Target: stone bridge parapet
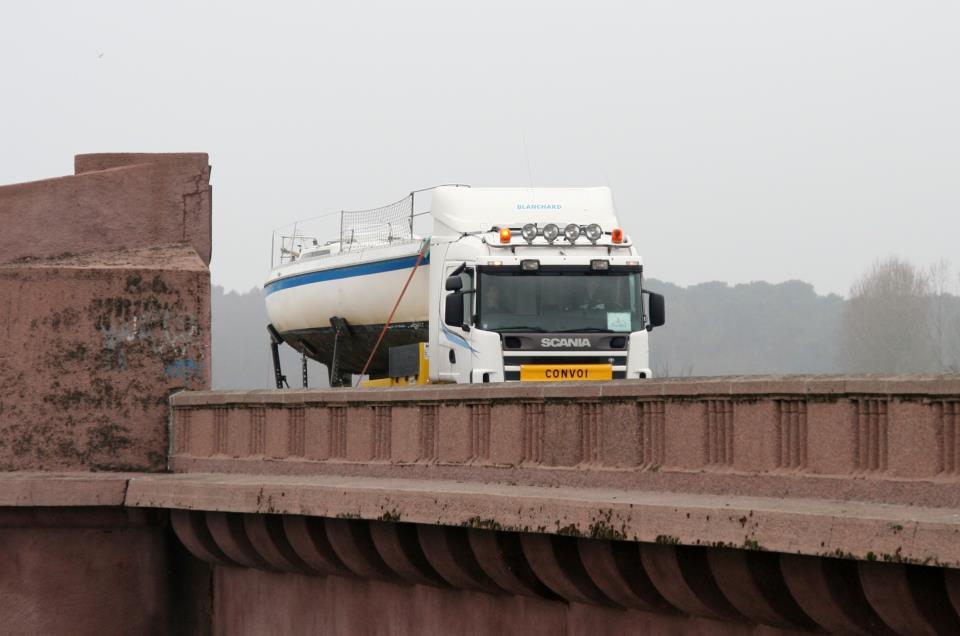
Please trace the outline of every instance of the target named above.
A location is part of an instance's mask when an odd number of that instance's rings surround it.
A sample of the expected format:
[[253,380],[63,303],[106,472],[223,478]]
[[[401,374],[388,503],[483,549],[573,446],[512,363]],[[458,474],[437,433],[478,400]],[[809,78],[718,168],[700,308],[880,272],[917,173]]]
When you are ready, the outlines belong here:
[[173,472],[245,472],[263,474],[348,474],[444,477],[549,485],[639,488],[777,496],[787,487],[791,495],[940,506],[960,504],[960,463],[960,377],[900,378],[817,376],[781,378],[756,377],[599,383],[587,385],[486,385],[316,391],[184,392],[173,397]]
[[[679,629],[701,629],[680,616],[715,620],[706,631],[752,625],[789,630],[858,633],[948,633],[960,626],[960,496],[956,463],[960,377],[818,377],[693,379],[565,385],[436,386],[393,389],[177,393],[172,399],[172,476],[132,480],[127,505],[174,509],[175,532],[194,554],[222,568],[289,572],[301,576],[337,576],[512,595],[657,614]],[[597,624],[616,625],[598,608]]]

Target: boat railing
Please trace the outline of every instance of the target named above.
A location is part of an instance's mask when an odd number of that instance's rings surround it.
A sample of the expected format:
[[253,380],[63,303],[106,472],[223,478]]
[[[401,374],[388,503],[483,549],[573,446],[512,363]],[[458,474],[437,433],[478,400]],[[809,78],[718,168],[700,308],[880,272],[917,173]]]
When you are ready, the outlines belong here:
[[371,246],[390,245],[399,242],[409,242],[413,240],[414,196],[412,192],[404,198],[386,205],[371,209],[343,211],[340,217],[340,234],[341,250],[346,251]]
[[[271,269],[308,256],[318,256],[417,241],[419,237],[413,232],[416,218],[430,214],[429,210],[416,211],[417,194],[431,191],[438,186],[413,191],[402,199],[383,206],[362,210],[343,210],[296,222],[290,225],[274,230],[271,253]],[[338,238],[321,243],[317,236],[329,236],[336,232],[334,223],[339,219],[339,233]],[[461,184],[444,184],[465,187]],[[331,248],[323,254],[326,247]]]

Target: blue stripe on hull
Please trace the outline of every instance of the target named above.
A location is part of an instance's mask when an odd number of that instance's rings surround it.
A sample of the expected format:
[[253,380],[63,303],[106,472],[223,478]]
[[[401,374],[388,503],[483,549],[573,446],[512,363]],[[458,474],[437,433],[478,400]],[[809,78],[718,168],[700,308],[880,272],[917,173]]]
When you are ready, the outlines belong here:
[[[349,266],[345,267],[293,275],[267,284],[264,291],[267,295],[281,290],[319,282],[327,281],[412,268],[416,263],[418,255]],[[427,253],[421,262],[421,266],[429,264],[429,253]]]

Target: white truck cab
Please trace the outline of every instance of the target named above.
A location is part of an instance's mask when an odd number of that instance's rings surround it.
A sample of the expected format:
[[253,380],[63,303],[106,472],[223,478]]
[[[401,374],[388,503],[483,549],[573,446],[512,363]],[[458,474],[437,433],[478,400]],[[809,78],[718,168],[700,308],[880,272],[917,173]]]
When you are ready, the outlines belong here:
[[664,323],[664,298],[643,288],[643,265],[631,239],[620,228],[609,188],[489,188],[439,187],[433,193],[429,285],[429,365],[431,382],[477,383],[526,380],[573,380],[649,378],[648,331]]

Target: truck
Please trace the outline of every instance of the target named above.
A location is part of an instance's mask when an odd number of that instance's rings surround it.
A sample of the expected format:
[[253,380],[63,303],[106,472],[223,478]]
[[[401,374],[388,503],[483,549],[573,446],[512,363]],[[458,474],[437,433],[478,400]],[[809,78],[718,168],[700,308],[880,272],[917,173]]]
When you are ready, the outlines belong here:
[[664,296],[645,288],[642,262],[633,240],[621,227],[609,188],[482,188],[453,185],[433,188],[427,235],[414,233],[416,192],[386,207],[340,213],[340,236],[325,242],[300,230],[275,236],[275,265],[264,287],[277,385],[284,383],[276,347],[285,342],[307,357],[328,365],[332,387],[347,385],[353,375],[369,376],[365,387],[415,383],[478,383],[523,381],[577,381],[650,378],[648,333],[665,322]]

